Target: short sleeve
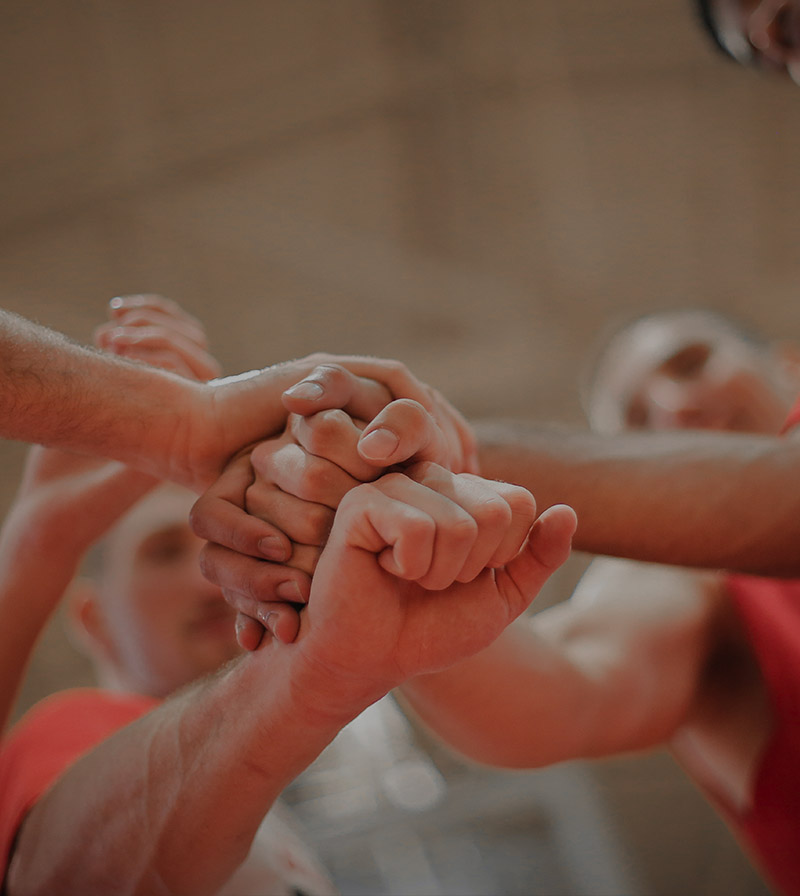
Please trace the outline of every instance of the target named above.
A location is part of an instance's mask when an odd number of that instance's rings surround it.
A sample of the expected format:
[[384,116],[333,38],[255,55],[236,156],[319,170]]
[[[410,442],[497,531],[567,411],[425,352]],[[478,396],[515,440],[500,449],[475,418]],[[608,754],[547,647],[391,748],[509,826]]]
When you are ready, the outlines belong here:
[[0,881],[4,878],[16,834],[27,812],[73,761],[119,729],[138,718],[157,705],[157,701],[139,696],[114,693],[96,689],[79,689],[59,693],[42,701],[27,713],[0,744]]

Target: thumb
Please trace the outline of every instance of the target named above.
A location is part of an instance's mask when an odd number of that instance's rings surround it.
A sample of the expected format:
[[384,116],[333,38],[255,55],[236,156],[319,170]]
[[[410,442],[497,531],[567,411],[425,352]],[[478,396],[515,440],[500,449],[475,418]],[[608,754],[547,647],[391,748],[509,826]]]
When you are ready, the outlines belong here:
[[577,518],[573,509],[566,505],[554,505],[541,514],[532,527],[526,544],[517,556],[503,568],[496,571],[496,580],[501,593],[508,603],[514,618],[524,611],[538,594],[545,582],[566,560],[570,554],[572,539],[577,526]]

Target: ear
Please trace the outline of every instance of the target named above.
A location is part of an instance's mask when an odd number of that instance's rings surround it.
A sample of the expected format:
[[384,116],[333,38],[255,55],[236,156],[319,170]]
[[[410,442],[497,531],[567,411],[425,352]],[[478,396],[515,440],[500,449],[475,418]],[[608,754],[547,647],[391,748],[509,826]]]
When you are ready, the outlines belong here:
[[99,603],[97,587],[93,581],[87,578],[80,577],[73,580],[68,589],[65,609],[70,637],[77,649],[91,659],[98,661],[113,661],[115,655],[114,644],[108,633],[104,616]]

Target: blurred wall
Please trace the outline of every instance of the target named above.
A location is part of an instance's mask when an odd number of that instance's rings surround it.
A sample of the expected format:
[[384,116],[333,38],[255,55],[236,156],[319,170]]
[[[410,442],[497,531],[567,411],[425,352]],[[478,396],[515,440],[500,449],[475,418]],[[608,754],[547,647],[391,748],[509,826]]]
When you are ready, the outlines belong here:
[[[113,294],[152,290],[173,296],[206,322],[215,351],[230,373],[319,349],[399,356],[470,415],[507,414],[580,422],[575,376],[597,334],[614,317],[658,308],[699,304],[734,311],[772,336],[800,334],[800,307],[793,295],[800,278],[795,202],[800,193],[800,89],[735,68],[712,50],[693,21],[687,0],[237,0],[223,5],[205,0],[6,3],[0,40],[3,138],[0,142],[0,304],[85,341]],[[757,882],[714,817],[664,759],[598,766],[598,775],[659,891],[726,892],[759,892]],[[23,705],[49,690],[88,675],[56,625],[48,631],[22,700]],[[24,452],[21,445],[1,444],[0,511],[11,498]],[[648,823],[653,795],[673,801]]]

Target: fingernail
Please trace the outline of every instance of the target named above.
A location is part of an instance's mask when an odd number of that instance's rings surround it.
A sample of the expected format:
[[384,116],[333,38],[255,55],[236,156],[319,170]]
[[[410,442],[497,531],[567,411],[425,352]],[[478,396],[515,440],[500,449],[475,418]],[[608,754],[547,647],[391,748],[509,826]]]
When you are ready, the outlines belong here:
[[283,561],[288,559],[288,553],[284,544],[277,536],[264,536],[258,543],[258,548],[262,556],[271,561]]
[[324,389],[320,384],[315,382],[306,380],[295,385],[286,390],[285,394],[291,397],[306,400],[318,400],[324,393]]
[[296,603],[305,603],[305,599],[303,598],[298,585],[294,580],[288,580],[279,584],[276,588],[276,593],[281,599]]
[[362,455],[373,460],[386,460],[396,449],[399,443],[399,439],[397,435],[388,429],[379,428],[372,431],[360,439],[359,446],[359,450]]
[[122,297],[113,297],[109,303],[111,309],[116,310],[122,307],[124,303]]
[[267,629],[271,631],[270,624],[271,619],[277,615],[274,611],[266,611],[261,608],[257,608],[256,614],[258,619]]

